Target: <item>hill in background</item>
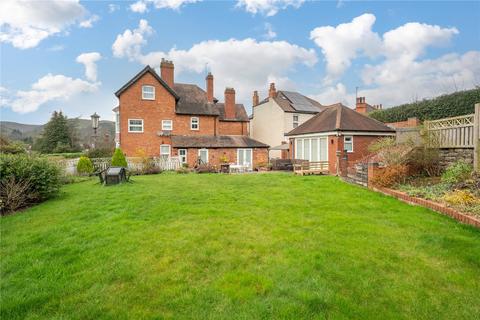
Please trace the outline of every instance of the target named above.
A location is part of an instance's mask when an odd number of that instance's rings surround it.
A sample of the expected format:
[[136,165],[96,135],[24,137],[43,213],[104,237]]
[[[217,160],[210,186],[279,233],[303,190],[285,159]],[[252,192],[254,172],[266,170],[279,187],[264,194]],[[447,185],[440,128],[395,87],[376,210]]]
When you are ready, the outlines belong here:
[[[39,137],[42,133],[44,125],[35,125],[6,121],[0,121],[0,134],[12,141],[32,141]],[[91,120],[85,119],[68,119],[69,123],[75,126],[79,142],[82,144],[90,144],[93,131],[91,124]],[[97,130],[98,140],[112,143],[115,135],[115,124],[113,121],[103,120],[99,122],[99,129]]]

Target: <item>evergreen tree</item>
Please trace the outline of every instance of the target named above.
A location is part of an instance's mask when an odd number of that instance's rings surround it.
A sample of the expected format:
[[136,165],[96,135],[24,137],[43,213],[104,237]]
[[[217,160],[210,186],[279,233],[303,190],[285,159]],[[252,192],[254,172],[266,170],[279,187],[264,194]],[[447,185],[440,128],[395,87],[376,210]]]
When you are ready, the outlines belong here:
[[112,166],[126,167],[128,166],[127,163],[126,159],[121,149],[120,148],[116,148],[114,154],[112,158]]
[[44,153],[61,152],[67,152],[72,147],[70,134],[71,131],[68,124],[67,117],[61,112],[54,111],[50,120],[44,127],[43,133],[41,138],[37,141],[36,145],[40,152]]

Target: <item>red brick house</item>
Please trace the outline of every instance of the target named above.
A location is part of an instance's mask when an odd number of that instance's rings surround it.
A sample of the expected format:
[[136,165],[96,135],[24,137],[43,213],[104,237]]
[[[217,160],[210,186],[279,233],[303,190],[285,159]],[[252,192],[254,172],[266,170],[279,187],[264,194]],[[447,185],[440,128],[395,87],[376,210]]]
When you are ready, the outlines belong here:
[[143,155],[168,158],[172,156],[178,156],[181,162],[193,166],[200,160],[216,166],[223,161],[254,167],[268,161],[268,146],[248,137],[247,129],[249,120],[243,105],[235,103],[235,91],[232,87],[225,90],[225,103],[220,103],[214,97],[213,75],[209,74],[206,78],[206,91],[193,84],[174,83],[174,63],[161,59],[161,77],[148,65],[115,93],[119,100],[119,106],[112,110],[116,113],[116,143],[128,157]]
[[289,137],[290,148],[293,159],[302,159],[312,161],[328,161],[329,171],[332,174],[337,174],[338,163],[339,157],[343,157],[346,152],[349,166],[368,155],[368,146],[377,139],[388,136],[395,136],[395,130],[387,126],[382,123],[339,103],[327,107],[322,111],[285,135]]

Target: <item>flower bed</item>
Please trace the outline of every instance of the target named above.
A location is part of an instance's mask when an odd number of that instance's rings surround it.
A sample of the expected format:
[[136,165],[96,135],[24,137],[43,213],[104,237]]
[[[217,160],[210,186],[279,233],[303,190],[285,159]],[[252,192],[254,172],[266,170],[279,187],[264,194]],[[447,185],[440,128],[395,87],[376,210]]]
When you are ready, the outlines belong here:
[[448,168],[440,178],[420,178],[416,177],[408,179],[406,183],[396,185],[394,188],[405,193],[409,196],[433,201],[441,204],[450,207],[474,217],[480,218],[480,174],[472,172],[471,166],[461,161],[459,161]]

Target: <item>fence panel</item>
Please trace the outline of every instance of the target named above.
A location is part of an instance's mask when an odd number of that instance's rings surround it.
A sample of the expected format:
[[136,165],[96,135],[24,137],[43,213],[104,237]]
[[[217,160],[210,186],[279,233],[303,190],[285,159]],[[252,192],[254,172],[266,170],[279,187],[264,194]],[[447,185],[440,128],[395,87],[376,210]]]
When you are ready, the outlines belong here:
[[431,121],[425,121],[425,127],[428,133],[433,146],[441,148],[474,148],[474,128],[475,114],[470,114],[472,115],[461,116],[442,119]]

